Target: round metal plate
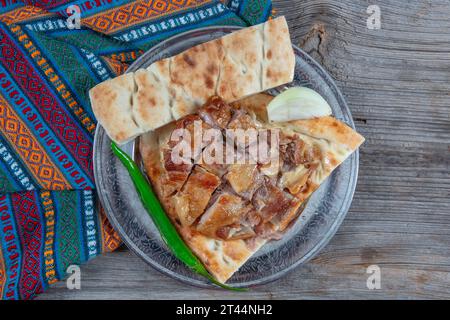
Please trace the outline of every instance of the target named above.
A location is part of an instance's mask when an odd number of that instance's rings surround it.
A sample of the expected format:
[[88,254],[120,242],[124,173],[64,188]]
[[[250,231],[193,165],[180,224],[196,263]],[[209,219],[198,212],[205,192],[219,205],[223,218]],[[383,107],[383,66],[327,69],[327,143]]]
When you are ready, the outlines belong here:
[[[227,283],[236,286],[249,286],[266,283],[277,279],[296,267],[306,262],[318,253],[329,241],[335,233],[346,215],[352,200],[358,175],[358,150],[339,167],[331,175],[311,197],[298,221],[285,235],[282,240],[268,243],[241,267]],[[127,172],[110,150],[110,141],[103,128],[99,125],[96,130],[94,146],[94,171],[98,195],[110,221],[128,247],[149,264],[163,273],[190,284],[205,287],[211,286],[204,279],[193,273],[172,255],[162,240],[151,219],[142,204]],[[299,48],[294,47],[296,57],[295,80],[287,86],[307,86],[319,92],[329,103],[335,117],[354,127],[349,109],[341,93],[332,79],[323,68]],[[238,27],[214,26],[187,32],[173,37],[152,48],[131,65],[128,72],[143,68],[160,59],[172,56],[197,44],[212,40],[239,29]],[[134,157],[135,142],[131,142],[121,148]]]

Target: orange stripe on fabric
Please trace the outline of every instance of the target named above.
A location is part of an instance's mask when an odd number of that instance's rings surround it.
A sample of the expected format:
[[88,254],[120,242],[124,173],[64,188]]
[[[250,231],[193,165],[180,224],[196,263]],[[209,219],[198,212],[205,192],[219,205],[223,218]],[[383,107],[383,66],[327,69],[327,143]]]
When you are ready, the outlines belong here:
[[14,110],[8,103],[0,93],[0,130],[9,142],[12,148],[18,153],[39,183],[41,187],[51,190],[63,190],[72,188],[59,170],[47,155],[41,145],[34,137],[24,122],[19,118]]
[[54,241],[55,235],[55,215],[53,203],[49,191],[42,191],[40,195],[41,202],[44,209],[45,223],[45,241],[44,248],[45,270],[45,274],[47,279],[47,283],[50,284],[55,283],[57,280],[56,276],[55,259],[55,254],[53,248]]
[[149,21],[155,18],[161,18],[167,15],[183,10],[197,7],[212,1],[210,0],[182,0],[176,1],[154,0],[149,0],[145,1],[135,1],[97,14],[86,18],[81,18],[81,23],[86,26],[92,29],[106,34],[110,34],[135,25]]
[[108,66],[116,75],[120,75],[124,73],[129,66],[130,65],[121,62],[117,60],[114,60],[110,58],[106,57],[102,57],[103,60]]
[[25,6],[0,14],[0,21],[1,21],[7,24],[15,23],[19,23],[26,20],[32,20],[45,17],[57,16],[53,13],[48,13],[41,8],[32,6]]
[[84,124],[86,129],[93,135],[96,127],[95,123],[84,110],[75,100],[71,92],[70,91],[61,80],[60,78],[50,66],[48,62],[40,53],[26,34],[22,30],[20,26],[14,26],[10,28],[20,40],[24,46],[29,52],[32,57],[41,69],[67,105],[72,109],[77,116],[80,121]]
[[111,252],[117,249],[121,244],[122,243],[120,238],[116,231],[113,229],[110,223],[107,218],[105,213],[102,207],[100,207],[99,213],[99,217],[101,229],[102,241],[102,252]]
[[120,62],[124,62],[137,59],[138,56],[144,53],[143,52],[142,50],[136,50],[138,51],[133,51],[126,53],[120,53],[118,54],[114,53],[103,57],[110,59],[116,60]]

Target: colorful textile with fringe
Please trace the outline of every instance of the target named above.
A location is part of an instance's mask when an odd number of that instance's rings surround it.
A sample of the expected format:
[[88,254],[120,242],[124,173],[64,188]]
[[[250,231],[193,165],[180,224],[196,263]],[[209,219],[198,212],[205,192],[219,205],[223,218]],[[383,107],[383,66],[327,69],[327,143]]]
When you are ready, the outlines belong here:
[[[88,90],[96,84],[123,73],[132,62],[145,51],[162,40],[181,32],[210,25],[231,25],[246,26],[264,22],[272,13],[271,0],[150,0],[146,1],[104,0],[42,0],[0,0],[0,299],[29,299],[42,292],[51,284],[66,277],[67,268],[71,265],[79,265],[101,253],[115,250],[120,244],[120,240],[105,217],[96,197],[93,175],[92,147],[96,121],[89,104]],[[78,15],[80,24],[76,24]]]

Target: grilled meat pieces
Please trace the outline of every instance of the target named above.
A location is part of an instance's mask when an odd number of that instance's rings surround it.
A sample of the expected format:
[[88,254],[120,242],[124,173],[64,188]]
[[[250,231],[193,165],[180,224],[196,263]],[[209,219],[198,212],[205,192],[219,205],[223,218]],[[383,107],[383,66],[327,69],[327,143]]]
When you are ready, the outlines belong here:
[[[235,139],[225,139],[229,137],[242,135],[243,130],[253,129],[257,134],[265,129],[251,112],[235,106],[231,107],[218,97],[213,97],[199,110],[198,115],[190,115],[177,121],[172,129],[185,129],[190,133],[191,139],[186,145],[191,145],[193,152],[181,163],[175,163],[171,157],[180,140],[170,138],[162,150],[166,175],[165,194],[171,194],[179,223],[209,237],[223,240],[246,239],[258,236],[267,239],[276,238],[297,215],[301,202],[295,195],[306,181],[309,171],[306,167],[312,162],[317,155],[311,146],[297,136],[282,135],[279,139],[280,143],[279,161],[284,165],[273,167],[269,174],[267,169],[270,164],[260,163],[249,154],[250,140],[249,136],[239,142]],[[213,161],[205,159],[205,154],[211,151],[213,140],[210,136],[205,139],[205,131],[200,138],[194,128],[206,130],[214,127],[219,134],[221,148],[215,148],[211,153],[220,153]],[[245,160],[245,163],[227,163],[227,150],[237,153],[233,160]],[[192,142],[197,138],[197,146]],[[274,147],[268,142],[268,148]],[[300,173],[295,170],[301,168]]]

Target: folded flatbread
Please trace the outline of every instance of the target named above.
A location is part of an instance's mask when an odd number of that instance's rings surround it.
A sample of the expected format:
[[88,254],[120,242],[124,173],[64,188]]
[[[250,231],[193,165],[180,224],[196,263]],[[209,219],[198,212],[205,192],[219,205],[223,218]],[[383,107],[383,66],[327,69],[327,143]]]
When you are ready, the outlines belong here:
[[[186,116],[161,128],[141,136],[139,148],[147,174],[164,208],[185,241],[214,276],[221,282],[225,282],[267,241],[280,238],[290,225],[294,223],[301,212],[302,205],[339,164],[358,148],[365,139],[345,124],[330,116],[282,123],[267,123],[266,107],[273,97],[266,94],[257,94],[229,105],[218,97],[213,97],[195,114]],[[229,135],[229,129],[242,130],[253,128],[259,133],[278,131],[279,151],[274,159],[276,164],[246,161],[239,163],[208,162],[202,160],[212,144],[208,139],[191,153],[184,163],[174,161],[173,152],[179,142],[175,143],[174,134],[180,127],[191,133],[196,126],[203,129],[216,128],[222,137]],[[233,150],[249,159],[249,148],[240,148],[233,144]]]
[[144,133],[155,129],[193,113],[213,95],[219,95],[228,103],[291,82],[294,74],[295,58],[285,17],[279,17],[268,22],[239,30],[223,37],[191,48],[175,56],[155,62],[146,69],[142,69],[134,73],[128,73],[99,84],[89,91],[93,111],[98,121],[104,128],[111,139],[120,144],[127,142]]

